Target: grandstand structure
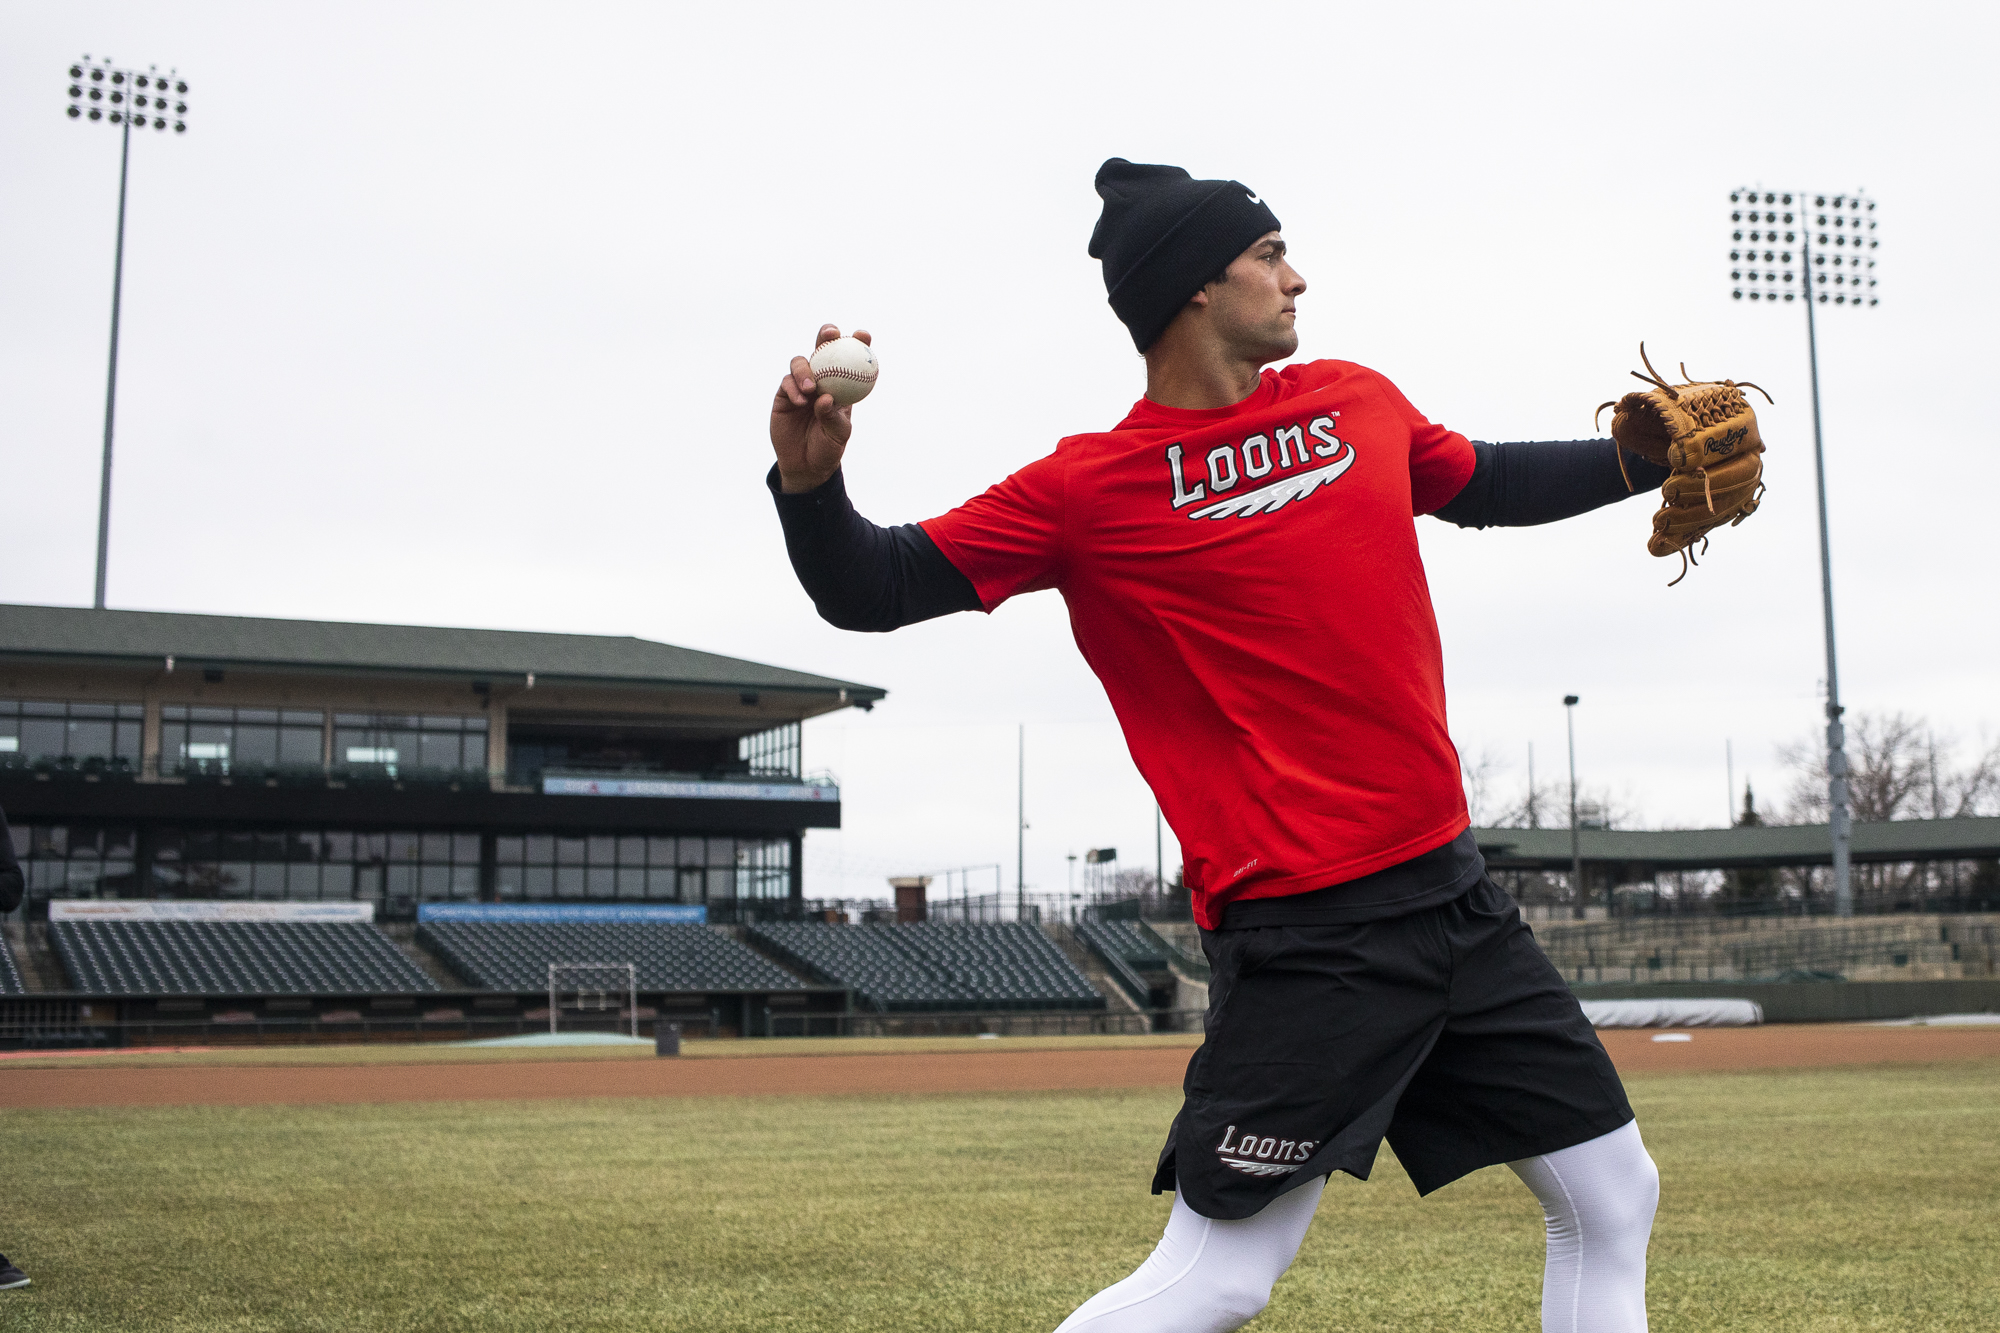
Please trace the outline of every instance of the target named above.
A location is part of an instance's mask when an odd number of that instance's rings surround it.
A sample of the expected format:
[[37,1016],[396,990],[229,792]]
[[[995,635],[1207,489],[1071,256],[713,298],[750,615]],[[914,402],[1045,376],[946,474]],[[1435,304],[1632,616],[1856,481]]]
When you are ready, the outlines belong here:
[[1107,919],[1091,915],[1078,922],[1073,930],[1079,942],[1101,962],[1108,976],[1139,1008],[1166,1009],[1175,1005],[1179,985],[1172,968],[1177,964],[1190,971],[1189,961],[1175,946],[1139,918]]
[[1534,927],[1545,951],[1571,984],[1841,982],[1988,980],[2000,975],[2000,914],[1919,915],[1842,918],[1823,917],[1783,918],[1736,917],[1632,918],[1610,921],[1541,922]]
[[810,829],[840,826],[838,783],[805,769],[800,725],[809,718],[882,700],[879,687],[632,638],[0,605],[0,797],[28,885],[24,906],[6,918],[0,957],[0,1034],[97,1026],[134,1032],[231,1020],[258,1028],[354,1031],[403,1023],[522,1023],[545,1000],[546,964],[528,986],[504,966],[523,951],[510,928],[439,927],[426,937],[459,936],[454,949],[429,950],[415,938],[430,908],[672,911],[678,925],[634,927],[674,942],[649,951],[628,938],[573,937],[575,947],[614,949],[645,970],[653,989],[643,1005],[713,1031],[754,1032],[769,1008],[844,1007],[845,991],[804,981],[729,936],[739,922],[803,916],[802,840]]
[[749,928],[749,938],[802,972],[851,991],[857,1003],[878,1012],[921,1012],[1037,1010],[1103,1010],[1105,999],[1037,926],[1025,923],[957,924],[838,925],[802,923],[763,923]]
[[802,836],[840,825],[839,786],[803,769],[801,721],[885,697],[877,687],[631,638],[0,605],[0,793],[28,880],[24,921],[44,921],[53,900],[372,901],[382,922],[413,922],[425,902],[631,902],[700,905],[711,923],[798,915],[802,909]]
[[9,995],[22,995],[26,993],[26,986],[12,949],[0,944],[0,996]]
[[54,951],[77,991],[100,997],[204,996],[220,998],[308,995],[372,996],[435,992],[442,988],[378,931],[361,923],[131,920],[127,921],[59,921],[50,926]]
[[800,989],[800,980],[734,939],[702,925],[570,922],[440,921],[421,925],[415,938],[462,978],[486,989],[526,993],[546,983],[550,964],[609,960],[636,965],[638,989],[645,992],[786,992]]

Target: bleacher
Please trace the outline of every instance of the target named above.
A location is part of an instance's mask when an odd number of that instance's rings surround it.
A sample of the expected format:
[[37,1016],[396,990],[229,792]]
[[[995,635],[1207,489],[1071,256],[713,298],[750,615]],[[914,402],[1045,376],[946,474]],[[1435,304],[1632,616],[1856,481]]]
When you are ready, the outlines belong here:
[[1642,917],[1610,921],[1536,922],[1536,936],[1551,960],[1572,983],[1940,980],[1990,977],[2000,971],[2000,919],[1976,915],[1933,916],[1901,915],[1842,919],[1822,917]]
[[110,996],[201,995],[401,994],[439,991],[439,986],[375,927],[354,922],[138,921],[51,922],[50,942],[75,991]]
[[420,926],[417,940],[475,986],[519,993],[547,989],[550,963],[635,963],[638,988],[642,992],[798,990],[800,981],[726,934],[704,925],[624,922],[578,923],[435,921]]
[[1093,951],[1104,957],[1118,959],[1136,971],[1167,971],[1170,961],[1168,952],[1160,940],[1143,929],[1136,922],[1124,920],[1107,921],[1086,919],[1075,925],[1076,933]]
[[855,992],[870,1008],[885,1011],[1012,1009],[1101,1009],[1106,1002],[1071,962],[1031,924],[987,924],[833,925],[814,923],[769,923],[750,927],[751,937],[774,954]]
[[21,995],[27,992],[10,944],[5,939],[0,939],[0,995]]

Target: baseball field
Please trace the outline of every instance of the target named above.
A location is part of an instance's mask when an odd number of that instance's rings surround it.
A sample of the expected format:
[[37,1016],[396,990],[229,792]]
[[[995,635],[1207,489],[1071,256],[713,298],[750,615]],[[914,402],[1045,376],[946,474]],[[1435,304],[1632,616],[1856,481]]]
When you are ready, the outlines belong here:
[[[703,1044],[675,1062],[628,1050],[257,1049],[0,1060],[0,1145],[8,1175],[0,1248],[34,1276],[33,1287],[0,1295],[0,1330],[633,1330],[892,1333],[1050,1330],[1076,1303],[1144,1258],[1166,1214],[1144,1187],[1190,1043],[1184,1038]],[[1659,1332],[2000,1329],[2000,1231],[1992,1225],[2000,1168],[2000,1029],[1765,1028],[1656,1044],[1647,1033],[1608,1033],[1664,1181],[1649,1284]],[[1542,1229],[1534,1201],[1503,1168],[1485,1171],[1419,1202],[1386,1148],[1370,1183],[1335,1178],[1301,1256],[1254,1327],[1265,1330],[1535,1329]]]

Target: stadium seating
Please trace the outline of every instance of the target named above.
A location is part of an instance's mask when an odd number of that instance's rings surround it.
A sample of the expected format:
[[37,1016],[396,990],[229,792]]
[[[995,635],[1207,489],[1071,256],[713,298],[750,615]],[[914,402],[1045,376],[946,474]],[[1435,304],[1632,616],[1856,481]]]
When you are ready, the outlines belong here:
[[729,936],[707,926],[690,924],[467,922],[428,922],[419,928],[418,941],[477,986],[520,993],[547,988],[550,963],[636,963],[638,990],[649,992],[799,990],[801,982]]
[[111,996],[188,995],[403,994],[441,989],[378,930],[366,924],[220,921],[64,921],[50,924],[51,945],[76,991]]
[[25,993],[25,986],[10,945],[0,938],[0,995],[19,995]]
[[877,1010],[1090,1009],[1104,1008],[1104,999],[1062,953],[1031,924],[936,924],[840,926],[815,923],[771,923],[750,927],[751,937],[779,956],[856,991],[863,1001]]
[[1085,920],[1076,924],[1076,933],[1093,951],[1104,957],[1119,959],[1136,971],[1166,971],[1169,967],[1169,956],[1159,940],[1140,928],[1136,922],[1121,920],[1115,921]]

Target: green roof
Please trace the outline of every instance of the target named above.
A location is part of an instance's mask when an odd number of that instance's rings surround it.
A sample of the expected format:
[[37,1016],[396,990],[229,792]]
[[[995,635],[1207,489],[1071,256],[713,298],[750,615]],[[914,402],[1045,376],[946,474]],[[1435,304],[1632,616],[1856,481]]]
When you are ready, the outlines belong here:
[[178,664],[497,678],[519,677],[607,684],[759,690],[832,695],[852,703],[871,703],[887,695],[881,688],[631,637],[337,622],[0,604],[0,659],[112,663],[159,662],[172,655]]

